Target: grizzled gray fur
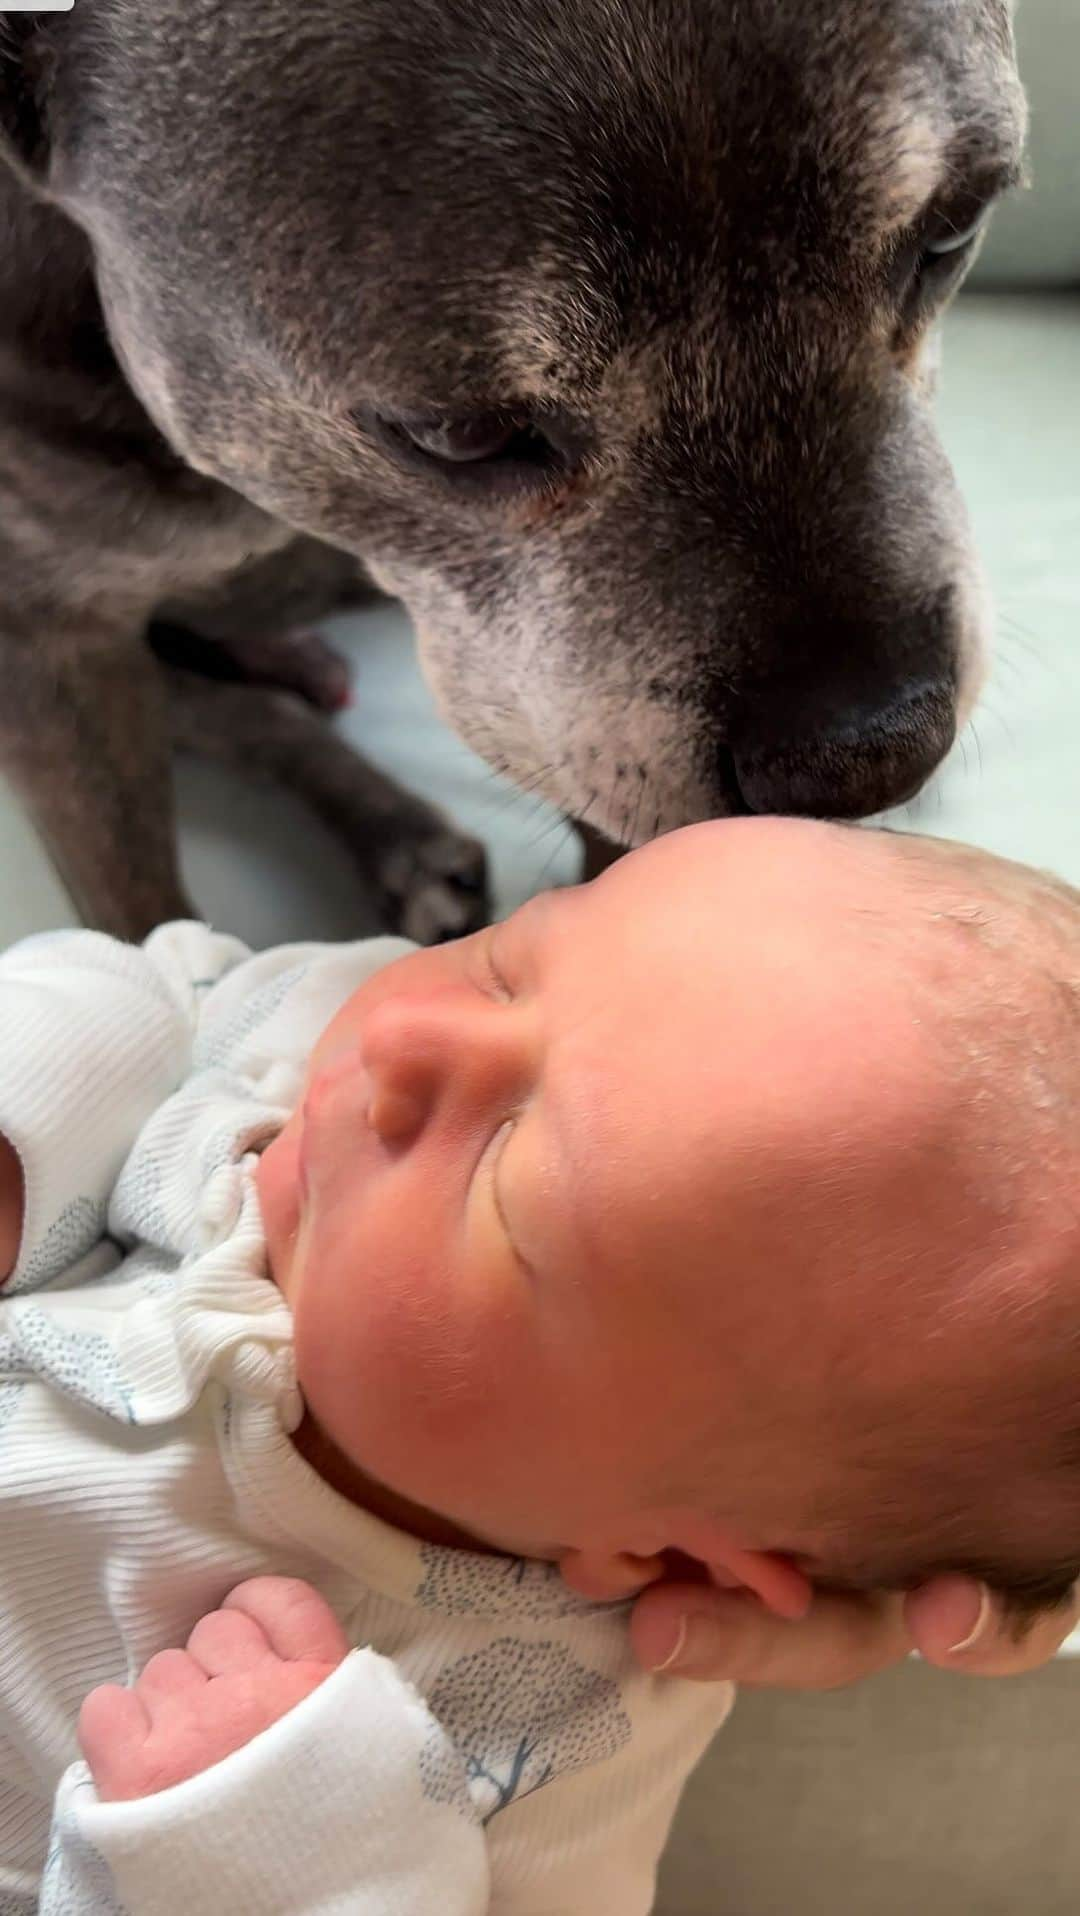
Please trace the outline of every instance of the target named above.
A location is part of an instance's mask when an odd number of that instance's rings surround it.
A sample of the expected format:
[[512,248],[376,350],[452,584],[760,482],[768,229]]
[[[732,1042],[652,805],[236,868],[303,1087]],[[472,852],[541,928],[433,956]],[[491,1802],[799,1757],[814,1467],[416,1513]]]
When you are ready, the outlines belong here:
[[[444,819],[351,754],[315,708],[334,703],[334,662],[291,636],[295,618],[373,580],[409,607],[443,713],[479,753],[623,845],[707,815],[770,809],[857,818],[909,796],[939,763],[978,692],[989,619],[965,513],[932,420],[934,325],[976,249],[982,216],[1018,175],[1025,123],[1006,0],[259,0],[79,0],[71,14],[0,15],[0,753],[88,920],[129,936],[188,908],[177,873],[168,768],[169,739],[287,780],[347,836],[390,921],[426,938],[461,930],[483,914],[482,858]],[[230,683],[196,668],[217,647]]]

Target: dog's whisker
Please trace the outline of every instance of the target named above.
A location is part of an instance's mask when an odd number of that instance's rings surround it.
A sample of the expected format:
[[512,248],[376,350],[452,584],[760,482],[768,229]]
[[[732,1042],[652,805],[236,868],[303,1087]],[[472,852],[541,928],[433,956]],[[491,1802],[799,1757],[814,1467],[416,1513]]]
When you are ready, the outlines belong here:
[[1002,668],[1007,668],[1013,682],[1024,677],[1023,671],[1018,662],[1005,652],[999,652],[994,663],[994,670],[990,683],[992,684],[999,678]]
[[594,789],[591,793],[587,802],[583,808],[578,814],[575,822],[580,828],[587,823],[589,814],[597,801],[599,795]]
[[999,726],[1010,749],[1015,750],[1017,746],[1017,738],[1015,732],[1004,715],[992,701],[985,697],[980,707],[980,716],[992,719]]
[[568,842],[574,837],[573,825],[567,819],[560,819],[562,831],[542,869],[539,882],[541,889],[545,885],[552,868]]
[[539,789],[550,781],[556,769],[550,765],[542,765],[522,778],[515,778],[514,782],[518,790],[527,796],[535,794]]
[[1005,628],[1004,641],[999,637],[998,659],[1009,657],[1008,647],[1013,646],[1022,651],[1026,658],[1050,676],[1060,681],[1061,676],[1060,667],[1056,659],[1047,656],[1044,639],[1030,628],[1006,613],[999,613],[999,624]]
[[[607,818],[615,820],[615,803],[619,780],[617,768],[612,780],[606,810]],[[620,842],[617,827],[612,827],[611,835],[615,842]]]
[[636,768],[638,780],[638,790],[634,804],[633,817],[630,829],[628,842],[632,845],[636,843],[636,834],[641,807],[647,784],[647,771],[645,767],[639,764]]
[[978,763],[978,769],[980,780],[985,777],[985,770],[983,757],[982,744],[976,724],[973,719],[969,728],[976,752]]
[[555,817],[546,819],[530,840],[529,848],[531,852],[538,852],[554,834],[560,834],[541,875],[541,884],[543,876],[561,849],[563,835],[572,828],[564,817],[557,815]]

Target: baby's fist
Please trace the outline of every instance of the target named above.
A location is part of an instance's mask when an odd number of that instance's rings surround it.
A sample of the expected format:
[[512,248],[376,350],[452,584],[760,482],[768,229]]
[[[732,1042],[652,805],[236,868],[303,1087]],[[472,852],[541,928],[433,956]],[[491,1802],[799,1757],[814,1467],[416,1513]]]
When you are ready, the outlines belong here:
[[344,1659],[349,1648],[334,1614],[316,1590],[298,1580],[265,1576],[242,1583],[225,1598],[221,1608],[196,1623],[184,1650],[167,1650],[152,1658],[131,1689],[106,1684],[91,1692],[83,1704],[78,1723],[79,1742],[102,1801],[142,1798],[173,1786],[212,1767],[270,1727],[316,1689]]

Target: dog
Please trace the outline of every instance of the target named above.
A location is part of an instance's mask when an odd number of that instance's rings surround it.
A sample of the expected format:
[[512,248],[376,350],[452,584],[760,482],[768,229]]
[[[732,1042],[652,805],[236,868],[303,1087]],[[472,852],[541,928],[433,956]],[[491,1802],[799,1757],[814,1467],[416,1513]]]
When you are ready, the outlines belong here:
[[[964,507],[932,421],[937,321],[970,265],[994,202],[1020,178],[1026,123],[1007,0],[303,0],[78,0],[71,13],[0,14],[0,580],[0,753],[87,922],[130,938],[191,908],[178,879],[168,768],[170,741],[287,780],[347,837],[388,923],[425,940],[465,930],[484,915],[481,852],[428,805],[353,756],[318,713],[340,693],[332,658],[293,636],[294,620],[372,582],[408,607],[443,715],[484,758],[620,848],[705,816],[773,810],[856,820],[913,796],[944,757],[978,694],[989,611]],[[217,647],[218,677],[195,668]]]

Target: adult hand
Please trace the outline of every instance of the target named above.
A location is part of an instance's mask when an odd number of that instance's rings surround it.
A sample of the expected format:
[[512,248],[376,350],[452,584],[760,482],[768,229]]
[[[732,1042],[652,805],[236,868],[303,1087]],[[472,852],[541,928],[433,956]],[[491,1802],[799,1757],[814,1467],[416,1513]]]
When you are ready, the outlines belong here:
[[998,1598],[972,1579],[944,1576],[905,1596],[816,1594],[806,1617],[794,1622],[774,1617],[753,1597],[700,1584],[664,1582],[651,1585],[636,1602],[631,1625],[633,1648],[644,1669],[701,1681],[735,1680],[747,1687],[775,1687],[814,1691],[843,1687],[890,1667],[915,1650],[936,1667],[971,1675],[1000,1676],[1023,1674],[1050,1660],[1080,1619],[1080,1601],[1040,1616],[1022,1632],[1005,1614]]

